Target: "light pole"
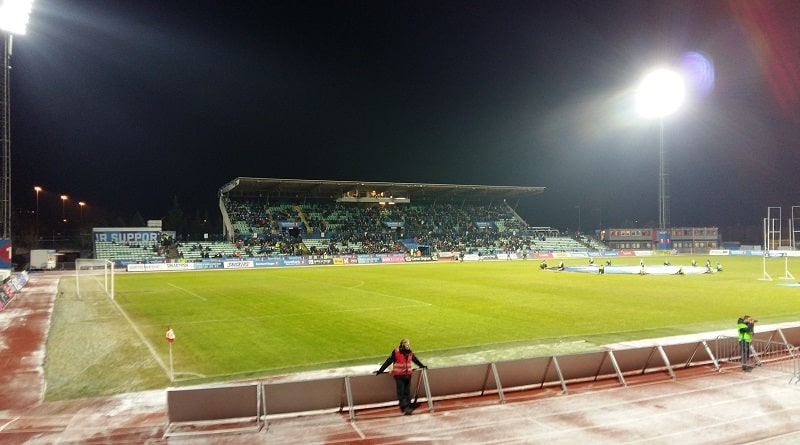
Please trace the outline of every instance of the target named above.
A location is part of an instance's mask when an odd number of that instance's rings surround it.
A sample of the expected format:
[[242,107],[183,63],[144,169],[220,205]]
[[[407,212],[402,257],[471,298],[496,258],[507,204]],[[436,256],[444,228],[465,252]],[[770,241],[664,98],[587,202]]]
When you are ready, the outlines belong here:
[[79,218],[78,235],[77,234],[78,243],[81,248],[84,246],[83,239],[83,211],[86,203],[82,201],[78,202],[80,214]]
[[2,231],[0,235],[3,239],[11,239],[11,164],[10,157],[11,153],[10,134],[10,62],[13,45],[12,34],[25,34],[33,0],[5,0],[0,7],[0,31],[3,35],[2,64],[2,76],[0,76],[0,94],[2,94],[2,106],[0,110],[0,221]]
[[65,202],[67,201],[68,197],[67,195],[61,195],[60,198],[62,202],[62,222],[66,224],[67,220],[65,216]]
[[637,91],[637,107],[641,115],[645,117],[659,119],[659,233],[664,233],[669,225],[669,200],[666,165],[665,160],[664,131],[664,118],[677,110],[683,102],[685,92],[683,80],[677,73],[666,69],[657,69],[645,75]]
[[34,186],[34,189],[36,197],[36,202],[35,225],[35,236],[38,241],[39,233],[39,197],[40,193],[43,189],[39,186]]

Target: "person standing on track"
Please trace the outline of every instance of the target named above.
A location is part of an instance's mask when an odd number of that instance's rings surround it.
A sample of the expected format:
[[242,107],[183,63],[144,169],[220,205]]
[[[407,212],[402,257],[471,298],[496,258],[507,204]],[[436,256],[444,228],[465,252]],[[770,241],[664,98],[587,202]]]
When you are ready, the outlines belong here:
[[754,331],[754,323],[757,321],[753,319],[747,314],[737,320],[738,338],[740,345],[742,371],[748,371],[751,369],[747,364],[750,354],[750,348]]
[[412,363],[423,369],[427,368],[413,353],[410,347],[410,343],[408,339],[402,339],[398,347],[394,350],[375,374],[380,375],[389,365],[393,365],[392,370],[392,374],[395,380],[397,395],[400,411],[405,415],[410,415],[414,408],[411,403],[411,377],[413,372]]

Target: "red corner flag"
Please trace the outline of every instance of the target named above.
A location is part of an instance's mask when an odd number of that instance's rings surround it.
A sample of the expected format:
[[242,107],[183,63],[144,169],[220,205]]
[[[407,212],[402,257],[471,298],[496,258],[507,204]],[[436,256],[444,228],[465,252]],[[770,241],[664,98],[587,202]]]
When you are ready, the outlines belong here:
[[172,328],[170,327],[169,326],[165,334],[165,336],[166,340],[170,343],[174,342],[175,338],[175,334]]

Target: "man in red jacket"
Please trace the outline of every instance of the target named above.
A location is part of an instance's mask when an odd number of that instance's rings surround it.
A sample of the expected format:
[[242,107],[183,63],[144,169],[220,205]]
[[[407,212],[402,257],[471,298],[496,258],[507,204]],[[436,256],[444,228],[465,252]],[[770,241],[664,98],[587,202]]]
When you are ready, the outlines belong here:
[[411,378],[413,371],[412,366],[412,362],[422,369],[427,368],[413,353],[410,347],[410,343],[408,339],[402,339],[398,347],[394,350],[375,374],[379,375],[391,364],[393,364],[392,373],[396,383],[396,388],[400,411],[407,416],[412,413],[414,408],[411,403],[410,389],[411,383]]

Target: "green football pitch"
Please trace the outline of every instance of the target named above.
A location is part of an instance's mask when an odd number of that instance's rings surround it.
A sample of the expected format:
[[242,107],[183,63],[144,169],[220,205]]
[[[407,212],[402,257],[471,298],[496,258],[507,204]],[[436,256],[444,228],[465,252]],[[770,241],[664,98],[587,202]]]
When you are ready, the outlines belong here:
[[[46,360],[49,396],[56,398],[255,377],[355,365],[379,365],[401,338],[408,337],[418,355],[431,367],[590,350],[615,342],[734,328],[736,319],[746,313],[760,319],[761,324],[800,320],[800,287],[783,286],[798,281],[785,279],[785,259],[767,259],[766,270],[773,280],[765,280],[761,257],[710,257],[713,263],[721,261],[725,272],[697,275],[604,275],[540,270],[537,260],[355,266],[336,266],[164,273],[116,273],[114,302],[100,292],[84,292],[91,277],[82,279],[81,296],[74,295],[74,278],[64,278],[60,288],[73,291],[57,298]],[[170,326],[178,337],[170,347],[163,335]],[[638,264],[638,258],[614,258],[614,265]],[[691,257],[671,257],[672,265],[690,264]],[[800,272],[800,259],[789,259],[788,270]],[[567,265],[585,265],[588,259],[564,260]],[[88,341],[97,352],[78,352]],[[97,339],[98,328],[111,338]],[[174,383],[168,380],[168,369],[173,369]],[[696,257],[697,264],[705,264],[707,257]]]

